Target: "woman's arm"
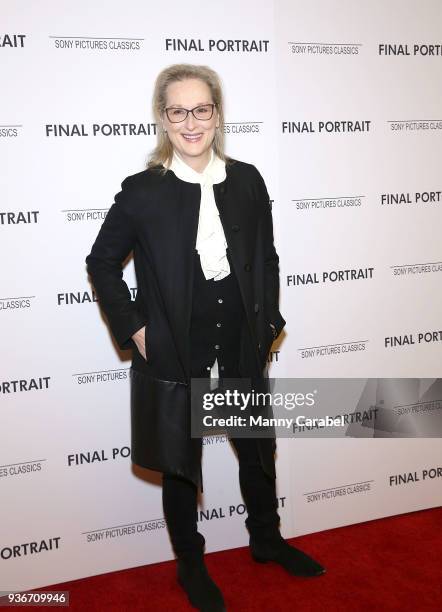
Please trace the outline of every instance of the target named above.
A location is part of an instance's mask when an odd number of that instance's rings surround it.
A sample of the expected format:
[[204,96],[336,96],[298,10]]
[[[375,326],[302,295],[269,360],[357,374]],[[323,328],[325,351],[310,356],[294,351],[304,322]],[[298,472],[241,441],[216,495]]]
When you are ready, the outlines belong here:
[[274,338],[278,337],[286,323],[279,310],[279,291],[280,287],[279,274],[279,258],[274,245],[273,222],[269,195],[264,180],[257,169],[257,177],[259,193],[259,200],[261,204],[261,212],[258,227],[259,235],[263,245],[265,268],[265,282],[264,291],[265,309],[269,317],[274,330]]
[[137,309],[135,302],[131,300],[131,295],[128,287],[123,278],[123,262],[132,250],[136,239],[136,234],[133,221],[128,212],[128,205],[134,196],[131,192],[128,177],[122,182],[121,190],[115,197],[115,201],[109,210],[101,227],[90,254],[86,258],[87,270],[90,276],[101,307],[107,318],[112,332],[121,350],[133,348],[135,344],[132,335],[145,325],[147,320]]

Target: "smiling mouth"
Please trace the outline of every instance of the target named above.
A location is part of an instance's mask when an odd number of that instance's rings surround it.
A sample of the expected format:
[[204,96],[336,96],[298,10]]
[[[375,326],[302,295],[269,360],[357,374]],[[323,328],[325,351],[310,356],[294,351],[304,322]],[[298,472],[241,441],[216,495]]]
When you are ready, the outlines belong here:
[[182,134],[183,138],[187,141],[185,142],[197,142],[202,138],[202,134],[192,135],[186,134]]

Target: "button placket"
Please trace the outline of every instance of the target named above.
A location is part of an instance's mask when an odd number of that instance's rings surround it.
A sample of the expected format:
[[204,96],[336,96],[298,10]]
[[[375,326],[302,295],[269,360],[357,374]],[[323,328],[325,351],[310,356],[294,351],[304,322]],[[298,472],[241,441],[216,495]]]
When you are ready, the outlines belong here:
[[[216,330],[215,330],[217,337],[218,335],[218,340],[216,344],[215,345],[215,350],[219,351],[221,349],[220,336],[220,329],[222,325],[220,321],[217,321],[215,325],[216,325]],[[223,298],[219,297],[218,298],[218,304],[223,304],[224,302]],[[219,367],[219,370],[223,371],[225,366],[219,363],[218,363]]]

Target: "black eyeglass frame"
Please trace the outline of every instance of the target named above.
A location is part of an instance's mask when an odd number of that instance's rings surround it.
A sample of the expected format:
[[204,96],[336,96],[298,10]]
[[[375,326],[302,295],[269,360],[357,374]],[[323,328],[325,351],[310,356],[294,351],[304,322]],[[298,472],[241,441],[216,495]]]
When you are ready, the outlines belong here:
[[[197,106],[192,109],[187,109],[180,107],[175,107],[171,106],[171,107],[164,108],[164,112],[165,112],[168,119],[171,123],[179,123],[185,121],[187,118],[190,111],[194,118],[198,121],[207,121],[213,118],[214,107],[218,106],[214,103],[209,103],[207,104],[201,104]],[[212,111],[210,117],[203,119],[199,118],[195,116],[194,112],[197,108],[206,107],[211,105]],[[172,109],[177,109],[181,110],[186,111],[186,116],[181,120],[177,121],[173,121],[167,112]]]

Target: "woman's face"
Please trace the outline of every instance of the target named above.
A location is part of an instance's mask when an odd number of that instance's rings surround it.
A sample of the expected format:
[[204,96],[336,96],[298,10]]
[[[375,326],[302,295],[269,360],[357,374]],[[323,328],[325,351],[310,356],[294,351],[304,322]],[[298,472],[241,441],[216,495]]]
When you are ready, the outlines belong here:
[[[216,129],[219,125],[218,109],[214,108],[212,117],[208,120],[196,119],[192,113],[188,113],[187,118],[183,121],[176,123],[169,121],[166,112],[163,112],[163,124],[168,133],[169,138],[174,149],[183,160],[197,172],[202,172],[210,160],[211,148],[215,135]],[[166,89],[166,107],[176,107],[190,110],[201,105],[213,103],[210,89],[206,83],[196,78],[190,78],[185,80],[171,83]]]

